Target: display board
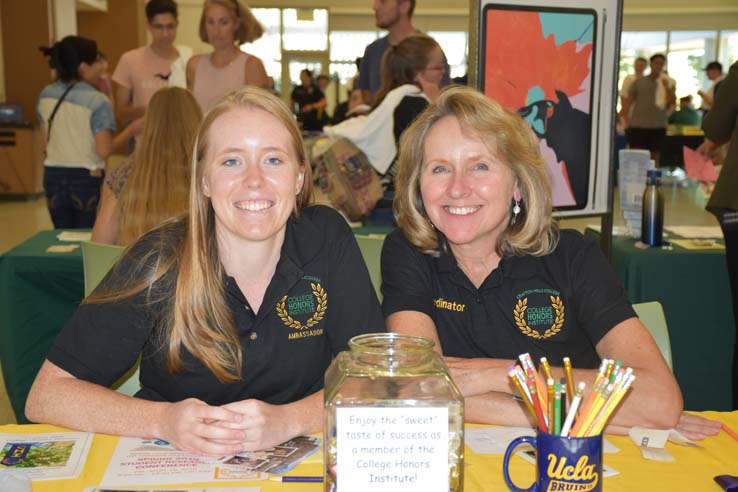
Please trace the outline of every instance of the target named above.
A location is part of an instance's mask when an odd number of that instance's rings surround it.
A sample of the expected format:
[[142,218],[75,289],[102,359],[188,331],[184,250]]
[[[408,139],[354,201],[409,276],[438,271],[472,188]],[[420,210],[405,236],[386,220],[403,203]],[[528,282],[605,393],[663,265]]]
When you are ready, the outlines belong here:
[[517,112],[527,121],[539,139],[541,151],[551,180],[556,214],[566,216],[607,214],[611,206],[611,170],[613,152],[620,30],[622,3],[617,0],[593,0],[584,4],[576,0],[548,0],[537,4],[515,0],[480,0],[473,8],[476,14],[473,18],[477,27],[475,76],[477,88],[506,107]]

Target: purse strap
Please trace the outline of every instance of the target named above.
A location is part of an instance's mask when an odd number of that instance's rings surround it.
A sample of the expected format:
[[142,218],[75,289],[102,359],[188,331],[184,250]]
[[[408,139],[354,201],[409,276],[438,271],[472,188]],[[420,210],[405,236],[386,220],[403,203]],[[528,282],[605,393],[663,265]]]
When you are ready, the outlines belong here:
[[51,133],[51,129],[54,118],[61,104],[67,95],[76,84],[75,82],[69,85],[58,100],[48,120],[47,127],[47,143],[49,142]]

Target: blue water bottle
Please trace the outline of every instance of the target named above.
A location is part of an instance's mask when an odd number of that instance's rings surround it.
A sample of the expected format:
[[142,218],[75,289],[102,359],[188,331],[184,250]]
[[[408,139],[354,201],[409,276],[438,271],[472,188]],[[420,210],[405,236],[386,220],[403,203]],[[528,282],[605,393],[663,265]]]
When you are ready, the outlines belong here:
[[647,174],[646,187],[642,199],[641,242],[650,246],[661,246],[663,243],[663,229],[664,201],[661,189],[661,171],[657,170],[648,170]]

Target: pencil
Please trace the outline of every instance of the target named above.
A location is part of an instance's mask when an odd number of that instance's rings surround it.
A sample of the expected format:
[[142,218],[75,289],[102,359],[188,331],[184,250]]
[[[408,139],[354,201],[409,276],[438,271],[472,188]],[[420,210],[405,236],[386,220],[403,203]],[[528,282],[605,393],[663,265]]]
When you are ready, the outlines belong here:
[[516,374],[514,369],[509,371],[509,376],[513,384],[520,394],[523,401],[526,407],[531,414],[535,420],[537,420],[537,416],[528,392],[524,390]]
[[559,435],[561,430],[561,393],[562,393],[560,384],[555,384],[554,410],[554,420],[553,430],[552,434]]
[[526,380],[531,396],[531,399],[536,412],[537,420],[539,429],[543,430],[544,432],[548,432],[548,427],[546,421],[545,415],[541,406],[541,403],[536,390],[535,384],[532,377],[529,376]]
[[608,384],[604,391],[599,394],[591,408],[577,434],[578,437],[583,437],[587,436],[605,404],[612,394],[613,392],[613,384]]
[[629,389],[636,377],[629,373],[624,382],[611,397],[595,423],[587,435],[596,435],[602,432],[609,419]]
[[540,367],[544,377],[546,381],[553,378],[553,376],[551,370],[550,365],[546,357],[541,357],[540,360]]
[[737,433],[726,424],[722,423],[721,427],[723,431],[724,431],[730,436],[734,439],[738,441],[738,433]]
[[568,436],[574,420],[576,414],[579,406],[582,399],[582,396],[586,386],[584,382],[580,382],[575,392],[574,398],[572,399],[571,406],[569,409],[569,412],[563,426],[560,435],[563,436]]
[[552,433],[554,428],[554,416],[555,385],[553,378],[548,378],[546,382],[547,394],[547,406],[548,424],[550,428]]
[[604,388],[603,384],[606,380],[604,375],[599,375],[595,383],[592,391],[586,401],[582,405],[579,417],[571,430],[571,435],[575,437],[579,437],[578,433],[585,421],[598,397],[601,397],[601,392]]
[[573,399],[575,390],[574,380],[573,382],[572,364],[569,357],[564,357],[563,359],[565,376],[566,378],[567,393],[570,403]]

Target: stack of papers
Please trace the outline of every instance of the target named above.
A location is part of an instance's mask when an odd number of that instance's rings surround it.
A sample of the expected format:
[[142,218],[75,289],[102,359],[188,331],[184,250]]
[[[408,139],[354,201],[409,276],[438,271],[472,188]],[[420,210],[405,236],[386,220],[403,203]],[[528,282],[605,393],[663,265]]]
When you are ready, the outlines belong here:
[[625,149],[619,151],[619,159],[620,167],[618,171],[618,181],[620,193],[620,207],[631,236],[640,237],[641,231],[642,199],[645,188],[647,173],[647,169],[654,169],[654,162],[651,160],[649,150]]

